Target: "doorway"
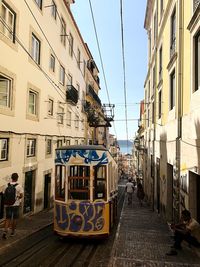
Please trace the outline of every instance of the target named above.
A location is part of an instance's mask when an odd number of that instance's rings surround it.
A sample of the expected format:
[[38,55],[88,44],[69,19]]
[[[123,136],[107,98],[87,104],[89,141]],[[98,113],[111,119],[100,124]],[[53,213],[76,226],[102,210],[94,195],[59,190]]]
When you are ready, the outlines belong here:
[[169,221],[173,221],[174,217],[173,219],[173,165],[172,165],[168,163],[167,164],[167,207],[166,216]]
[[156,158],[156,171],[157,187],[157,212],[160,213],[160,159],[158,158]]
[[23,210],[24,214],[28,213],[32,211],[33,211],[33,206],[34,200],[33,195],[34,197],[34,193],[35,175],[35,170],[31,171],[29,171],[25,173],[25,177],[24,194],[24,208]]
[[189,209],[192,214],[192,215],[200,224],[200,175],[197,174],[193,172],[189,171]]
[[51,173],[49,173],[45,175],[44,178],[44,209],[50,208],[50,204],[51,190]]

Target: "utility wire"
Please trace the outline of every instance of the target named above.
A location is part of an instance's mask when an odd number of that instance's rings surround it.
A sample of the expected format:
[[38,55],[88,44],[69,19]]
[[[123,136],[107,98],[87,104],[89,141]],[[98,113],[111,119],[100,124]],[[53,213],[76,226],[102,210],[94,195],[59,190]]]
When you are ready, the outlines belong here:
[[127,143],[127,152],[128,150],[128,130],[127,113],[127,99],[126,82],[126,72],[125,55],[124,41],[124,37],[123,20],[123,7],[122,0],[120,0],[120,12],[121,28],[121,38],[122,52],[122,56],[123,72],[123,77],[124,93],[125,110],[126,129]]
[[[103,61],[101,53],[99,41],[97,32],[96,25],[94,17],[94,14],[91,2],[91,0],[89,0],[90,9],[93,23],[95,34],[96,39],[97,43],[98,50],[101,64],[102,71],[105,85],[107,95],[109,106],[111,106],[110,102],[110,98],[108,89],[106,77],[104,67]],[[113,125],[116,137],[118,140],[117,135],[117,134],[114,122],[113,120]]]

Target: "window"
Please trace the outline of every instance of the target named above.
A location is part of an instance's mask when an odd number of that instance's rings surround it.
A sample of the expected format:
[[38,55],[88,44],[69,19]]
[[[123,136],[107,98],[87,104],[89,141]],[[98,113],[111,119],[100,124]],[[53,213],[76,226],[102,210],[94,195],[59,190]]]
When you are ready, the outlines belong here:
[[29,98],[28,109],[28,113],[33,115],[37,115],[37,100],[38,96],[37,93],[31,90],[29,92]]
[[42,0],[35,0],[36,3],[41,10],[42,8]]
[[48,115],[53,116],[53,109],[54,101],[51,99],[49,99],[48,102]]
[[57,7],[54,1],[52,1],[52,6],[51,13],[52,17],[56,20],[57,16]]
[[65,181],[66,171],[66,167],[62,165],[57,165],[55,169],[56,180],[55,183],[55,198],[56,200],[60,200],[65,201]]
[[81,56],[80,49],[78,49],[77,52],[77,63],[79,70],[80,68],[80,62],[81,64],[80,59],[81,61]]
[[5,36],[14,42],[15,42],[14,36],[15,34],[15,26],[16,14],[11,10],[9,6],[2,1],[2,8],[1,12],[2,22],[1,21],[2,27],[2,31]]
[[[156,77],[155,69],[155,65],[153,68],[153,89],[155,89],[156,83],[156,78],[155,75]],[[152,94],[153,93],[152,95],[154,95],[155,92],[153,90]]]
[[148,108],[148,112],[147,123],[148,128],[150,125],[150,117],[149,110]]
[[66,24],[63,18],[61,20],[61,42],[65,47],[66,43]]
[[40,50],[41,44],[38,38],[32,33],[31,51],[31,55],[33,60],[38,64],[40,64]]
[[[70,87],[72,85],[73,81],[73,79],[71,75],[69,73],[68,76],[68,80],[67,85]],[[70,89],[69,87],[68,89]]]
[[195,37],[195,85],[194,89],[196,92],[199,88],[200,90],[200,30]]
[[152,124],[154,124],[154,100],[152,103]]
[[36,155],[36,139],[28,139],[27,142],[27,157],[32,157]]
[[51,139],[47,139],[46,142],[46,154],[48,155],[52,153],[52,140]]
[[159,52],[159,81],[163,80],[162,79],[162,47],[161,45]]
[[156,22],[156,13],[154,16],[154,47],[156,43],[156,25],[157,27]]
[[11,106],[11,80],[4,76],[0,75],[0,106],[6,107],[10,108]]
[[94,169],[95,176],[94,183],[94,195],[95,199],[106,199],[106,167],[104,166],[95,166]]
[[65,69],[61,64],[60,66],[60,82],[64,87],[65,83]]
[[160,0],[160,19],[162,17],[163,11],[163,0]]
[[53,72],[55,72],[55,58],[51,53],[50,60],[50,70]]
[[171,29],[170,44],[170,57],[173,56],[174,52],[175,54],[176,37],[176,10],[175,10],[172,15],[171,18]]
[[63,124],[64,122],[64,108],[60,107],[58,109],[58,122],[59,124]]
[[85,78],[86,70],[86,61],[84,59],[83,64],[83,75]]
[[78,140],[75,140],[74,143],[76,145],[78,145]]
[[69,54],[72,58],[73,56],[73,44],[74,40],[72,35],[70,32],[69,37]]
[[66,145],[69,146],[70,144],[70,140],[66,140]]
[[148,88],[148,104],[150,100],[150,81],[149,79]]
[[162,110],[162,91],[160,90],[158,94],[158,118],[160,119],[161,118]]
[[88,166],[70,166],[68,170],[69,176],[68,175],[69,194],[69,199],[75,199],[86,200],[90,199],[90,167]]
[[63,147],[62,146],[62,140],[57,140],[57,148]]
[[80,92],[80,85],[78,84],[76,84],[76,88],[78,93],[78,98],[81,99]]
[[170,75],[170,101],[169,105],[170,103],[169,107],[171,111],[175,105],[175,71],[174,69]]
[[79,116],[76,115],[75,118],[75,128],[77,128],[78,130],[79,126]]
[[67,123],[65,123],[69,126],[71,126],[71,112],[69,111],[68,110],[66,115],[67,115],[66,121],[67,119]]
[[8,145],[9,139],[5,138],[0,138],[0,161],[4,161],[8,160]]

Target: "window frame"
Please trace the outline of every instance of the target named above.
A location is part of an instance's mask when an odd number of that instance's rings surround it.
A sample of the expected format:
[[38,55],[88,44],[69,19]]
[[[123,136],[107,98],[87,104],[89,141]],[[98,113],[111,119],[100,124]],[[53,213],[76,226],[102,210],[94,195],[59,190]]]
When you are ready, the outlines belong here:
[[60,84],[64,86],[65,84],[65,70],[64,66],[60,65],[60,71],[59,80]]
[[61,19],[61,34],[60,35],[61,39],[61,43],[65,46],[66,46],[66,23],[64,19],[62,17]]
[[174,55],[176,47],[176,8],[174,8],[174,9],[171,16],[170,21],[170,57],[172,57]]
[[[7,161],[8,161],[9,157],[9,138],[6,138],[0,137],[0,162]],[[5,153],[5,157],[2,157],[2,153]],[[2,144],[3,139],[5,142],[5,144]],[[5,148],[2,147],[5,145]]]
[[194,65],[195,63],[194,68],[195,68],[194,73],[194,83],[193,92],[195,92],[200,89],[200,29],[194,37]]
[[[4,36],[9,39],[14,43],[15,43],[16,24],[16,14],[13,10],[8,4],[3,1],[2,2],[2,6],[5,8],[6,12],[6,16],[4,19],[2,16],[2,21],[3,19],[6,25],[3,26],[2,27],[3,30],[2,31]],[[11,25],[9,25],[8,25],[7,21],[8,23],[8,11],[12,16],[12,21]],[[11,31],[7,29],[8,27],[9,29],[10,28],[11,30]],[[7,26],[7,28],[6,28],[6,26]],[[7,31],[7,35],[6,33]],[[11,28],[10,27],[11,26]]]
[[33,157],[37,156],[36,155],[36,138],[28,138],[27,140],[26,151],[26,155],[28,158]]
[[[32,116],[38,116],[38,92],[37,92],[30,88],[28,92],[28,114]],[[30,95],[31,95],[35,96],[33,98],[33,103],[30,103]],[[33,106],[33,112],[30,111]]]
[[41,53],[41,42],[37,36],[32,32],[31,37],[31,56],[34,62],[38,64],[39,65],[40,65],[40,61],[41,61],[40,57]]
[[55,72],[55,57],[52,53],[50,56],[50,69],[54,74]]
[[174,68],[170,74],[170,89],[169,102],[170,100],[169,105],[169,110],[171,111],[175,106],[175,95],[176,79],[176,73]]
[[74,38],[71,32],[69,34],[69,54],[72,58],[73,56],[73,52],[74,42]]
[[58,108],[57,119],[59,125],[64,125],[64,113],[65,115],[64,111],[64,107],[59,106]]
[[162,115],[162,91],[161,89],[158,93],[158,119],[160,119]]
[[[6,95],[6,105],[1,105],[1,96],[0,99],[0,107],[7,108],[11,108],[12,92],[12,88],[13,82],[11,78],[9,78],[5,75],[0,73],[0,84],[2,79],[2,81],[5,80],[7,85],[6,87],[6,91],[5,94],[2,92],[1,94],[1,90],[0,93],[0,97],[1,95],[2,94],[2,98],[4,97],[3,94],[5,95]],[[3,87],[2,88],[3,90]]]
[[42,3],[43,5],[42,1],[43,0],[34,0],[39,9],[42,10]]
[[71,127],[72,121],[72,112],[68,110],[66,116],[67,116],[66,121],[66,125],[70,127]]
[[52,1],[52,5],[51,14],[54,19],[57,20],[57,6],[53,0]]
[[46,140],[46,155],[51,155],[52,153],[52,139],[48,138]]

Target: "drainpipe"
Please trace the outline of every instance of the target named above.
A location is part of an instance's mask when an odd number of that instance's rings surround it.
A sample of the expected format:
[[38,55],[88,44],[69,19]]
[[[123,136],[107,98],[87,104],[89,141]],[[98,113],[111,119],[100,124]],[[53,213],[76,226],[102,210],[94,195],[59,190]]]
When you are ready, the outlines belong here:
[[178,82],[177,103],[177,128],[176,149],[176,171],[177,191],[177,199],[175,199],[175,203],[176,213],[174,217],[175,221],[178,221],[180,217],[180,185],[181,155],[181,148],[182,128],[182,101],[183,71],[183,44],[184,40],[183,31],[183,2],[184,1],[180,0],[178,2],[178,9],[179,15],[178,13],[179,22],[178,20],[179,25],[178,34],[179,34],[178,57]]

